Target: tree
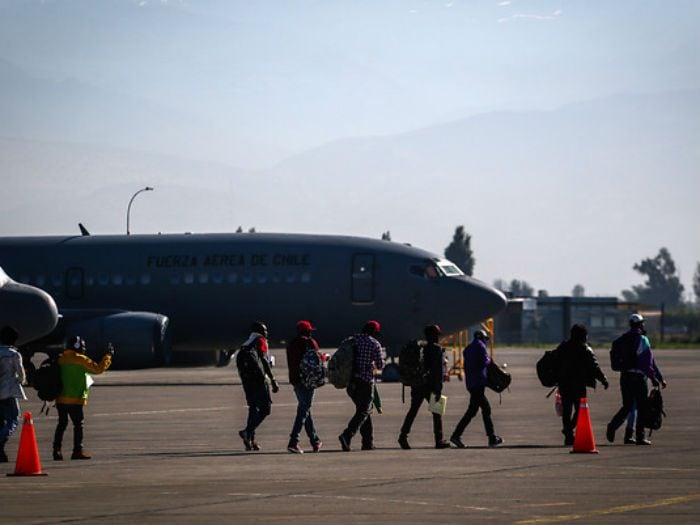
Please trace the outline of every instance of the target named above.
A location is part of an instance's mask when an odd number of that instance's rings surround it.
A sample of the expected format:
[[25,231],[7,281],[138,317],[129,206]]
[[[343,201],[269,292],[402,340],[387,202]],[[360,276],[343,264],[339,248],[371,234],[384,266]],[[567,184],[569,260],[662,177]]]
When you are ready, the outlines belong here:
[[647,277],[646,282],[642,285],[632,286],[632,291],[624,290],[622,293],[626,300],[632,300],[651,305],[660,305],[664,303],[666,307],[674,307],[681,303],[684,288],[676,274],[676,266],[667,248],[662,247],[653,259],[647,258],[633,266],[634,270]]
[[444,253],[445,257],[454,263],[467,275],[472,276],[475,262],[470,245],[471,240],[471,236],[465,232],[464,226],[458,226],[455,231],[451,244],[446,248]]
[[243,231],[243,230],[242,226],[238,225],[240,226],[236,229],[235,233],[242,233]]
[[391,241],[391,234],[389,230],[386,230],[388,231],[382,233],[381,239],[387,241]]
[[510,284],[510,291],[514,297],[534,297],[534,288],[525,281],[521,281],[516,279],[513,279]]
[[504,279],[500,278],[494,280],[493,285],[494,287],[504,293],[509,292],[509,287],[507,283]]
[[540,289],[539,291],[538,289],[537,297],[540,298],[545,298],[549,297],[549,294],[547,290],[545,289]]
[[693,280],[693,289],[697,303],[700,304],[700,262],[698,262],[697,265],[695,274]]
[[572,296],[575,297],[584,297],[585,295],[585,289],[582,284],[577,284],[573,287],[572,292]]

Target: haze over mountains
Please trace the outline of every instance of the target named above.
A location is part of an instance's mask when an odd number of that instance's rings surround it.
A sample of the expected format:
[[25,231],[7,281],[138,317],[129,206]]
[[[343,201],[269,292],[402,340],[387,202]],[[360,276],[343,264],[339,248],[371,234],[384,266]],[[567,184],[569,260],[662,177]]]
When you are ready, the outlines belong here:
[[[700,254],[697,201],[700,190],[700,89],[697,85],[697,36],[649,52],[649,63],[659,67],[656,83],[640,82],[641,72],[605,87],[574,88],[598,59],[608,71],[614,58],[597,56],[548,86],[558,66],[538,57],[533,65],[507,68],[505,54],[483,59],[462,48],[461,58],[437,57],[437,45],[427,39],[426,19],[445,33],[443,44],[457,44],[455,11],[418,2],[418,12],[407,13],[399,2],[378,3],[393,19],[386,45],[369,52],[388,14],[368,19],[357,4],[345,4],[347,12],[311,3],[256,7],[214,2],[144,3],[115,0],[103,2],[0,2],[0,176],[6,200],[0,212],[0,235],[76,233],[79,221],[95,234],[124,232],[126,205],[133,192],[147,184],[157,188],[134,202],[132,232],[233,231],[240,225],[266,231],[338,233],[378,237],[389,229],[394,239],[441,253],[460,223],[473,235],[477,277],[489,282],[498,277],[524,279],[555,294],[568,294],[575,283],[582,283],[590,294],[614,294],[640,280],[631,265],[667,245],[678,264],[686,288]],[[506,8],[481,6],[460,21],[493,41],[482,19]],[[514,82],[511,96],[498,99],[483,95],[501,78]],[[497,71],[480,70],[476,77],[451,67],[491,61]],[[520,40],[544,29],[512,25],[505,31]],[[342,23],[365,22],[354,41]],[[551,53],[534,39],[529,53]],[[549,105],[538,98],[537,88],[547,90]],[[405,37],[410,33],[423,37],[419,46]],[[548,15],[550,21],[572,24],[561,16]],[[563,77],[572,84],[557,93]],[[424,26],[410,26],[422,14]],[[567,30],[552,28],[560,40]],[[631,49],[620,49],[620,56],[630,57]]]

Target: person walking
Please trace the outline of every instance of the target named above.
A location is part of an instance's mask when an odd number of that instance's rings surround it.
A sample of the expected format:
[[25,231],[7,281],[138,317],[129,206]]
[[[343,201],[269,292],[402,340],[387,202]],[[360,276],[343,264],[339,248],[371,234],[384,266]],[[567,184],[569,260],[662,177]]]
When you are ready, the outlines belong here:
[[314,396],[315,388],[305,385],[302,381],[300,374],[300,364],[306,352],[315,352],[319,363],[323,363],[324,358],[321,354],[316,340],[312,337],[312,333],[315,329],[309,321],[301,320],[296,323],[297,335],[288,343],[286,351],[290,383],[293,387],[298,404],[295,418],[290,435],[288,446],[288,452],[299,454],[305,452],[299,445],[299,436],[303,426],[309,439],[313,451],[319,453],[322,443],[317,433],[311,411]]
[[340,434],[339,439],[343,451],[349,452],[351,448],[351,441],[354,435],[359,431],[362,438],[362,450],[373,450],[375,447],[373,443],[373,428],[371,415],[374,393],[374,372],[383,369],[384,363],[381,346],[377,339],[380,334],[381,324],[374,320],[369,320],[364,326],[362,333],[354,335],[355,347],[353,373],[352,379],[347,388],[348,395],[352,400],[355,406],[355,413],[348,423],[346,429]]
[[3,326],[0,330],[0,463],[8,462],[9,459],[5,451],[5,445],[17,428],[20,414],[20,407],[19,400],[26,400],[26,396],[22,386],[26,379],[21,355],[14,346],[19,336],[18,332],[12,326]]
[[267,325],[257,320],[251,326],[251,333],[236,355],[236,364],[242,383],[248,407],[248,414],[246,426],[239,434],[247,451],[260,450],[260,446],[255,439],[256,430],[263,421],[271,412],[271,406],[270,385],[274,394],[280,390],[278,384],[271,370],[269,362],[265,355],[268,351],[268,334]]
[[58,414],[58,422],[55,430],[53,442],[53,460],[58,461],[63,460],[62,445],[63,436],[68,424],[69,417],[73,425],[73,448],[71,459],[78,460],[90,460],[92,455],[83,449],[84,421],[84,408],[88,401],[89,388],[92,381],[88,374],[101,374],[110,367],[114,351],[110,343],[99,364],[85,355],[86,347],[85,341],[79,335],[69,338],[65,349],[59,358],[58,362],[60,369],[62,387],[60,395],[56,398],[56,407]]
[[472,341],[463,351],[465,373],[465,383],[470,396],[469,404],[467,410],[458,423],[449,441],[458,448],[465,448],[461,435],[480,408],[486,433],[488,437],[488,446],[494,447],[503,443],[503,439],[495,433],[494,427],[491,417],[491,408],[485,393],[487,382],[487,370],[491,360],[488,353],[486,344],[489,340],[489,335],[483,330],[477,330]]
[[[636,313],[630,316],[629,323],[630,329],[624,336],[624,354],[629,357],[625,359],[625,362],[620,373],[620,385],[623,405],[608,423],[606,430],[606,437],[610,444],[614,442],[616,430],[620,427],[630,412],[636,407],[638,414],[645,413],[648,400],[648,392],[647,377],[651,380],[654,387],[659,387],[659,380],[655,371],[654,358],[651,345],[644,329],[644,317]],[[644,428],[642,418],[637,417],[635,429],[635,444],[640,445],[651,445],[651,441],[645,438]]]
[[564,445],[569,446],[573,445],[581,398],[587,398],[587,386],[595,388],[596,380],[602,383],[605,389],[610,385],[599,365],[592,349],[587,343],[588,333],[586,327],[580,324],[574,324],[570,330],[570,338],[559,345],[556,350],[559,364],[559,379],[558,386],[562,402],[562,432],[564,436]]
[[[401,428],[398,443],[402,449],[407,450],[411,448],[408,439],[414,420],[423,401],[429,401],[432,394],[435,400],[439,400],[442,394],[444,375],[443,371],[444,359],[444,350],[439,344],[439,339],[441,332],[439,325],[433,324],[424,327],[424,335],[427,342],[423,349],[423,360],[425,372],[425,382],[421,386],[411,386],[411,403]],[[450,448],[450,444],[443,439],[443,426],[442,415],[438,413],[432,413],[435,448],[440,449]]]

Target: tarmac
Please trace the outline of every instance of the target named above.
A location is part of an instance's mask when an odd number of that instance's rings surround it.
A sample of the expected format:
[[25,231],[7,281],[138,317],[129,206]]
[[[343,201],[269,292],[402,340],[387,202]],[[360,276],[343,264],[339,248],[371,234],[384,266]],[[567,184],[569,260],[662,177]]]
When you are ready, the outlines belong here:
[[[288,383],[283,351],[276,351],[281,391],[273,397],[273,412],[257,431],[262,451],[246,452],[238,435],[248,413],[235,366],[223,368],[171,368],[131,371],[110,371],[96,378],[86,411],[85,446],[93,455],[92,461],[51,460],[51,440],[56,421],[55,409],[47,416],[39,414],[41,405],[31,388],[21,410],[32,412],[45,477],[0,477],[0,524],[163,524],[272,523],[306,524],[365,523],[379,524],[502,523],[524,525],[567,523],[604,524],[699,524],[700,512],[700,350],[658,350],[655,356],[669,383],[664,395],[667,416],[661,429],[652,433],[653,446],[623,445],[621,428],[613,445],[605,441],[605,425],[622,403],[616,373],[610,371],[607,350],[596,351],[611,384],[610,390],[589,390],[588,402],[598,454],[572,454],[564,444],[552,398],[536,379],[535,364],[543,349],[496,349],[496,360],[507,363],[514,380],[510,389],[501,395],[489,392],[496,432],[506,440],[503,446],[489,449],[480,416],[476,416],[463,435],[467,449],[434,450],[431,420],[428,410],[422,407],[409,437],[413,450],[401,450],[395,440],[409,404],[401,404],[401,384],[380,384],[384,413],[374,415],[376,451],[360,451],[359,435],[353,440],[353,452],[341,452],[338,437],[354,410],[344,391],[327,384],[317,391],[312,413],[324,447],[316,454],[305,439],[300,443],[308,452],[302,455],[287,453],[286,446],[297,403]],[[463,382],[453,377],[444,390],[448,398],[445,431],[447,438],[466,408],[468,396]],[[6,446],[11,459],[0,471],[13,472],[21,427]],[[70,452],[72,428],[69,424],[63,447]]]

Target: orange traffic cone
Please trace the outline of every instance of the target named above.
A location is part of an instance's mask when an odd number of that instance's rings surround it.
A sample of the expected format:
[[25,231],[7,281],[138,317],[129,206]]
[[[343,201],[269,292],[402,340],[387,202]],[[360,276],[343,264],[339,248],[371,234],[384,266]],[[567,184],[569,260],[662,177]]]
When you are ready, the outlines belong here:
[[598,453],[598,451],[595,447],[587,400],[586,398],[581,398],[574,443],[571,453]]
[[41,472],[41,468],[39,456],[37,448],[35,432],[31,413],[25,412],[19,447],[16,461],[15,472],[11,474],[6,474],[9,476],[46,476],[48,473]]

